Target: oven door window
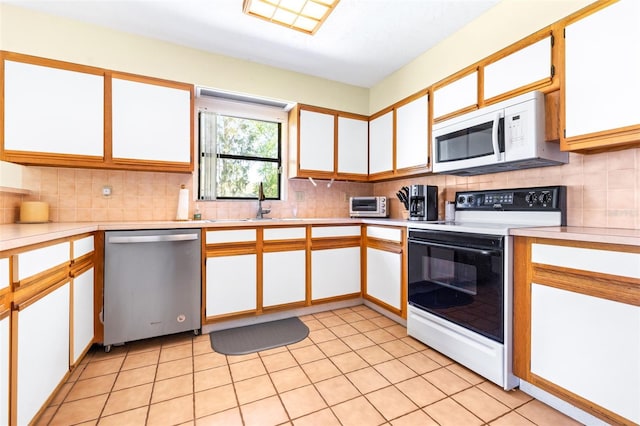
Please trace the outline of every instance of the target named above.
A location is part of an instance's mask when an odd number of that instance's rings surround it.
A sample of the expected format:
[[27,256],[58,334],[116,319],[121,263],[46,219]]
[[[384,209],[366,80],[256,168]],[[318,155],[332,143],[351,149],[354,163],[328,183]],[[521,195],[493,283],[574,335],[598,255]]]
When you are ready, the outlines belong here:
[[503,296],[504,276],[503,253],[502,249],[467,247],[447,244],[410,241],[409,256],[409,280],[408,289],[409,304],[432,313],[499,342],[504,342],[503,309]]

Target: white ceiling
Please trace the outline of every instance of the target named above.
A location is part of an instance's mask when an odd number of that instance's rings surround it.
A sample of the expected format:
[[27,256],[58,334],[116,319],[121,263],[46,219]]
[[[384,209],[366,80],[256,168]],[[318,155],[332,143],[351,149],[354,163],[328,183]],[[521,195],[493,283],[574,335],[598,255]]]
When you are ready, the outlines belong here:
[[285,28],[242,13],[242,0],[0,0],[2,2],[83,21],[119,30],[225,55],[363,87],[371,87],[486,11],[501,0],[342,0],[317,33],[312,36]]

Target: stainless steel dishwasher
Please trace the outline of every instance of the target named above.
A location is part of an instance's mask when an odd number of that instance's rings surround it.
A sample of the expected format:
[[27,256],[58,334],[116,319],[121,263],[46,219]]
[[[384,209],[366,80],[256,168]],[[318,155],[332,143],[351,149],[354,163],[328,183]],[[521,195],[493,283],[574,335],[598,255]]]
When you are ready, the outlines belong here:
[[197,334],[201,326],[200,317],[201,295],[201,231],[197,229],[166,229],[160,230],[105,231],[104,291],[103,306],[104,340],[105,351],[110,351],[111,345],[190,330]]

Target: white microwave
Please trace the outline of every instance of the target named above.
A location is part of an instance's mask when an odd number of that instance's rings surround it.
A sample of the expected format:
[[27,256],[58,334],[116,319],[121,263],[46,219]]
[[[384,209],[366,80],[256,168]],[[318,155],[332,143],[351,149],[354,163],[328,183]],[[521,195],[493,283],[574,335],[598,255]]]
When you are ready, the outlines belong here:
[[387,206],[387,197],[381,196],[357,196],[355,197],[350,197],[349,202],[350,217],[388,217]]
[[568,162],[568,153],[560,151],[559,143],[545,142],[545,113],[544,94],[538,91],[534,91],[434,124],[432,134],[433,172],[465,176],[561,164]]

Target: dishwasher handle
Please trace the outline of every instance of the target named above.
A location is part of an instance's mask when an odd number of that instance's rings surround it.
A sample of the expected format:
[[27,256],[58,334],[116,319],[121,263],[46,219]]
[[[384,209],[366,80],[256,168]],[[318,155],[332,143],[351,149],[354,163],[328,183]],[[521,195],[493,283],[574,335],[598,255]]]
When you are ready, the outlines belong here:
[[114,244],[122,244],[143,243],[166,242],[189,241],[198,239],[198,233],[189,233],[187,234],[150,235],[138,236],[112,236],[108,238],[108,242]]

